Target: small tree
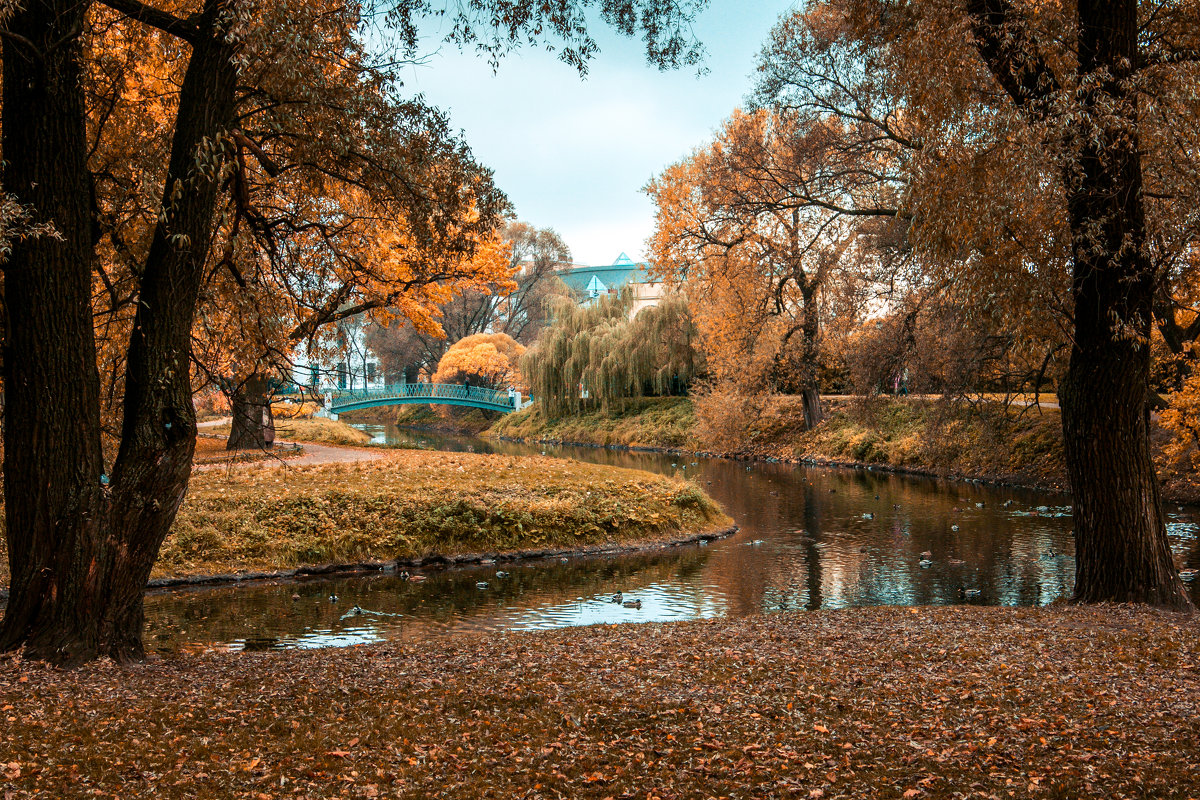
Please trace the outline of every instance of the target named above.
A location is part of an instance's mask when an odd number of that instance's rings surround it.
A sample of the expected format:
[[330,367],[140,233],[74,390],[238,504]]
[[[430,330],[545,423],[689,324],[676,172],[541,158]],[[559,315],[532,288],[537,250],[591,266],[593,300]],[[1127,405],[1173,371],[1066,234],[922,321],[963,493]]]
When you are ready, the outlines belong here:
[[520,358],[525,352],[526,348],[504,333],[488,334],[484,333],[466,337],[450,346],[440,361],[432,379],[434,383],[456,384],[463,383],[473,387],[500,389],[520,382],[517,366]]

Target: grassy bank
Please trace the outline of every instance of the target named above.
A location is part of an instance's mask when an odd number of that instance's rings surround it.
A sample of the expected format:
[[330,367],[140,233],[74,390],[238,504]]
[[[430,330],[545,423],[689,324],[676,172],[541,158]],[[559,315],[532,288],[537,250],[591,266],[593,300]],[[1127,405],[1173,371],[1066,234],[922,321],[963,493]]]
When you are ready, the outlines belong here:
[[432,430],[469,435],[476,435],[486,430],[497,421],[498,412],[488,412],[473,408],[442,406],[435,410],[432,406],[425,404],[406,404],[395,406],[384,406],[345,412],[338,417],[342,422],[382,425],[396,425],[421,430]]
[[205,473],[197,475],[154,572],[159,577],[296,567],[301,565],[532,549],[580,547],[608,543],[666,539],[725,527],[732,523],[707,496],[692,484],[632,470],[580,464],[554,459],[405,451],[395,451],[376,461],[288,468],[248,467],[233,474]]
[[1061,420],[1057,410],[1003,410],[999,405],[968,407],[917,399],[880,399],[866,404],[846,400],[824,401],[825,421],[812,432],[805,429],[800,398],[776,397],[758,405],[734,403],[737,407],[723,414],[717,427],[700,422],[688,398],[647,398],[610,414],[594,411],[568,419],[546,420],[538,407],[503,417],[487,434],[533,440],[693,449],[727,454],[873,465],[932,472],[947,476],[978,477],[1061,488],[1065,481],[1061,450]]
[[0,792],[9,797],[155,796],[165,798],[384,797],[663,798],[1195,798],[1200,792],[1195,760],[1200,731],[1200,625],[1194,617],[1105,608],[1020,609],[952,607],[854,609],[667,624],[625,625],[324,650],[178,657],[125,668],[102,664],[64,673],[10,660],[0,661],[0,705],[7,720],[0,750]]
[[[552,459],[393,450],[370,462],[279,468],[249,465],[230,471],[196,472],[175,524],[162,549],[152,577],[161,578],[292,568],[305,565],[422,558],[434,554],[453,555],[659,542],[727,528],[732,522],[707,495],[691,483],[638,471]],[[9,583],[6,557],[0,564],[0,587]]]
[[[591,412],[572,418],[547,421],[536,407],[500,419],[486,434],[529,440],[675,448],[722,454],[849,465],[877,466],[954,478],[975,478],[1053,489],[1067,489],[1059,410],[1001,406],[1000,401],[973,405],[920,398],[877,398],[869,402],[846,399],[826,399],[823,403],[825,419],[813,432],[805,429],[800,399],[784,396],[756,404],[730,401],[731,408],[718,415],[716,425],[700,419],[690,400],[683,398],[645,399],[614,413]],[[1200,475],[1169,460],[1164,453],[1170,435],[1154,423],[1151,441],[1165,498],[1175,502],[1200,502]]]
[[692,433],[696,418],[691,403],[687,398],[671,397],[667,398],[647,398],[631,401],[625,406],[610,412],[590,411],[570,418],[547,420],[537,404],[523,411],[502,417],[488,431],[488,435],[535,440],[604,445],[616,444],[647,447],[688,448],[694,445]]
[[764,436],[753,446],[771,454],[807,460],[849,462],[929,472],[944,476],[986,479],[1061,489],[1067,486],[1062,452],[1061,417],[1057,410],[1004,409],[998,405],[977,406],[949,405],[935,401],[882,399],[864,405],[848,401],[826,404],[827,419],[813,431],[805,431],[800,405],[787,397],[768,409],[763,418]]

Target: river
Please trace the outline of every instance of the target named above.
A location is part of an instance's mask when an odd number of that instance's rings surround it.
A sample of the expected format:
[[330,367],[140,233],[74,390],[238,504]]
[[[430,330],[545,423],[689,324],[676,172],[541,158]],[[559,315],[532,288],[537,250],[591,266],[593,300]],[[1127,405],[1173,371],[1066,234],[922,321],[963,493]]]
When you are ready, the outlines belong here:
[[[1070,507],[1066,495],[864,471],[809,467],[793,464],[738,461],[586,447],[549,447],[363,426],[379,442],[407,442],[434,449],[548,455],[676,475],[694,480],[723,506],[741,528],[736,537],[640,555],[559,559],[424,572],[428,579],[419,583],[390,574],[153,592],[146,600],[146,645],[162,651],[331,647],[452,633],[542,629],[585,624],[665,621],[866,605],[1045,605],[1069,594],[1074,578]],[[1167,515],[1172,546],[1185,567],[1200,568],[1200,511],[1171,505]]]

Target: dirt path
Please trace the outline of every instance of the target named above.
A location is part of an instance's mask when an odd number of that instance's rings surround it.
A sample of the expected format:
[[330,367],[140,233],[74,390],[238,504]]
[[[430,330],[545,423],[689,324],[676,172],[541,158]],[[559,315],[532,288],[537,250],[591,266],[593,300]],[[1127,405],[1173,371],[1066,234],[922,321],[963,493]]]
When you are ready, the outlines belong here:
[[[361,447],[343,447],[305,442],[299,443],[305,452],[303,456],[281,462],[275,462],[290,465],[304,465],[334,463],[348,463],[375,460],[382,457],[382,453],[378,450]],[[279,441],[276,446],[291,446],[293,442]]]
[[[273,450],[280,453],[295,445],[302,447],[305,455],[294,458],[281,458],[257,462],[266,466],[281,466],[288,465],[295,466],[334,463],[349,463],[374,460],[381,458],[383,454],[378,450],[356,447],[345,447],[307,442],[295,442],[288,440],[276,440]],[[230,418],[222,418],[196,424],[198,429],[214,428],[228,422]],[[231,462],[219,461],[194,466],[195,470],[207,470],[217,468],[228,467]]]

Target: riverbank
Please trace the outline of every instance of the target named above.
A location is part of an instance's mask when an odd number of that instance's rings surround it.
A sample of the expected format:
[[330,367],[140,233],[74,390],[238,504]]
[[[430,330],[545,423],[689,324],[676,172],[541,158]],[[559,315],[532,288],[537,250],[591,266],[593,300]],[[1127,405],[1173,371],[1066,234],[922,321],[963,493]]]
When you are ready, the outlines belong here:
[[1200,627],[1197,617],[1111,607],[1033,609],[943,607],[850,609],[680,623],[622,625],[321,650],[178,656],[120,668],[107,662],[64,673],[10,658],[0,660],[0,707],[7,721],[0,751],[0,790],[6,797],[118,795],[163,797],[486,797],[657,798],[758,797],[1190,798],[1200,794],[1200,775],[1194,768],[1200,728]]
[[625,406],[606,412],[594,410],[563,419],[546,419],[537,403],[523,411],[503,416],[488,429],[485,435],[532,441],[610,446],[614,445],[649,448],[701,450],[696,434],[696,417],[690,400],[682,397],[662,398],[644,398],[632,400]]
[[[151,576],[157,582],[201,576],[272,572],[306,567],[448,560],[486,555],[592,552],[647,547],[728,531],[733,523],[705,493],[689,482],[638,471],[545,458],[398,450],[374,452],[372,460],[311,466],[242,466],[229,470],[198,471]],[[0,588],[8,584],[6,553],[0,552]]]
[[[761,404],[735,408],[709,422],[699,419],[689,398],[642,399],[622,410],[607,414],[596,411],[565,420],[545,420],[536,407],[502,418],[483,435],[532,442],[652,448],[740,459],[765,459],[838,467],[864,468],[940,478],[970,480],[1064,492],[1069,489],[1062,449],[1061,415],[1057,407],[1003,407],[1000,403],[952,404],[924,398],[877,398],[869,402],[848,398],[824,399],[825,420],[814,430],[806,430],[799,398],[777,397]],[[1190,504],[1200,502],[1200,475],[1180,468],[1163,454],[1170,435],[1156,424],[1151,435],[1165,500]]]

